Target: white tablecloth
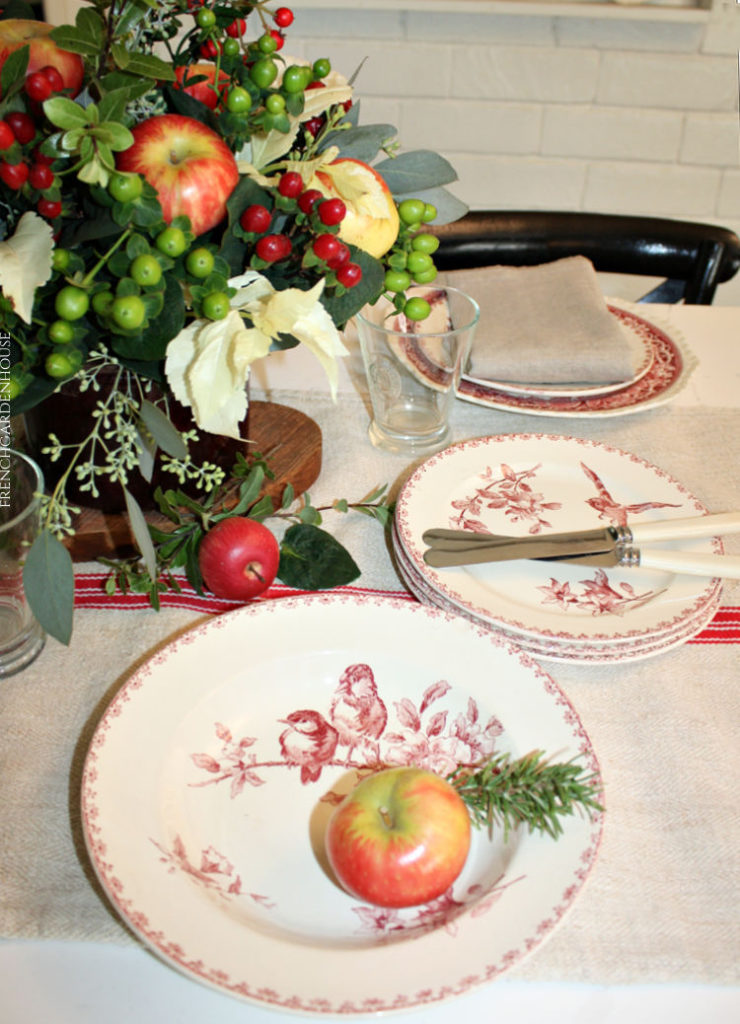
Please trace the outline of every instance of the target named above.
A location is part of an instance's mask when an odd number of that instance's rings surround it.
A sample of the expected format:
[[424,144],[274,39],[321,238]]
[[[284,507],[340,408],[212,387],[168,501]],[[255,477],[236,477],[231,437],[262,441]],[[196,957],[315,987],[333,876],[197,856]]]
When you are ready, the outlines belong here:
[[[449,1004],[424,1008],[403,1015],[412,1024],[445,1024],[461,1017],[488,1020],[508,1011],[522,1022],[548,1019],[593,1024],[629,1019],[728,1022],[740,1019],[740,979],[737,966],[740,864],[737,801],[739,660],[737,643],[692,643],[648,661],[608,666],[546,665],[576,706],[600,760],[606,786],[608,809],[603,844],[591,877],[565,922],[537,952],[504,979]],[[198,612],[171,609],[166,611],[78,611],[73,642],[68,650],[50,640],[38,661],[25,672],[0,684],[0,796],[5,812],[0,825],[0,1016],[2,1024],[36,1022],[209,1022],[216,1024],[289,1020],[290,1016],[237,1002],[179,976],[137,945],[101,903],[80,843],[77,803],[81,761],[98,713],[129,671],[165,640],[200,617]],[[740,308],[649,307],[650,314],[683,335],[700,361],[686,388],[670,405],[632,415],[597,420],[534,418],[457,403],[454,413],[454,439],[498,433],[566,434],[604,440],[660,466],[683,483],[713,511],[740,509],[739,433]],[[379,483],[399,487],[411,468],[403,457],[380,453],[367,442],[368,413],[356,354],[343,367],[338,405],[329,399],[322,371],[307,352],[298,350],[270,360],[268,377],[256,373],[253,392],[305,410],[323,427],[323,473],[310,493],[317,505],[342,496],[355,501]],[[335,513],[325,524],[351,551],[362,570],[361,588],[402,589],[379,524],[360,516]],[[725,584],[723,607],[740,607],[740,584]],[[740,552],[740,538],[726,538],[726,551]]]

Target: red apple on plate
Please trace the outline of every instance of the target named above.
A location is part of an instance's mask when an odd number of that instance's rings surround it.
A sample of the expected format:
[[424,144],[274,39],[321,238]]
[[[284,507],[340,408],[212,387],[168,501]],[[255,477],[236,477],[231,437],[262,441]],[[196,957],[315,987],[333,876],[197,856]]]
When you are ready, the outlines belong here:
[[55,26],[44,22],[22,19],[9,19],[0,21],[0,69],[10,54],[25,45],[29,45],[29,59],[27,75],[47,67],[54,67],[60,74],[65,88],[73,98],[81,90],[83,79],[83,62],[79,55],[64,50],[57,46],[49,34]]
[[345,204],[348,211],[339,226],[339,238],[362,249],[378,259],[392,247],[398,235],[400,221],[396,204],[384,179],[369,165],[353,158],[339,158],[324,167],[313,176],[306,187],[315,188],[328,198],[340,197]]
[[280,554],[277,540],[270,530],[257,520],[246,517],[232,516],[219,521],[207,532],[200,544],[198,555],[200,571],[207,587],[218,597],[246,601],[260,594],[272,584],[278,571]]
[[226,203],[240,177],[234,155],[218,134],[195,119],[175,114],[153,116],[132,128],[135,143],[117,155],[116,164],[119,171],[139,173],[156,189],[166,223],[183,214],[189,217],[195,235],[200,235],[216,226],[226,216]]
[[[175,70],[176,81],[175,88],[179,88],[211,109],[215,109],[220,99],[219,91],[215,89],[216,73],[216,66],[205,62],[186,66],[178,66]],[[230,80],[225,72],[219,71],[219,81],[223,86],[227,86]],[[202,79],[192,83],[191,79]]]
[[452,785],[435,773],[415,767],[406,766],[381,770],[361,780],[335,809],[329,820],[325,837],[325,848],[329,862],[339,882],[346,891],[364,902],[384,907],[401,908],[425,903],[444,894],[459,875],[466,861],[470,845],[471,829],[469,814],[462,799]]

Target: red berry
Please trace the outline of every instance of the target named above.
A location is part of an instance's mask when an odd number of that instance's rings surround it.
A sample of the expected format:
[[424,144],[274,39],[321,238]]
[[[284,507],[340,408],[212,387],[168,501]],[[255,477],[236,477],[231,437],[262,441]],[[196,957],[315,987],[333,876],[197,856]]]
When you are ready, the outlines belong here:
[[346,214],[346,205],[340,198],[332,198],[326,200],[319,205],[317,210],[319,218],[324,225],[331,226],[339,224],[344,218]]
[[3,119],[0,123],[0,150],[5,150],[11,147],[16,140],[11,128]]
[[0,179],[10,188],[15,190],[20,189],[27,180],[29,173],[29,169],[27,163],[11,164],[4,162],[0,164]]
[[256,244],[256,253],[259,258],[269,263],[274,263],[286,257],[290,254],[292,247],[290,240],[285,235],[277,234],[263,236]]
[[34,72],[27,76],[25,83],[25,90],[28,96],[33,100],[37,102],[42,102],[48,99],[52,94],[52,86],[48,79],[40,72]]
[[340,240],[336,254],[332,258],[327,261],[330,269],[336,270],[349,262],[350,258],[350,249],[344,244]]
[[17,141],[22,145],[29,143],[34,137],[36,133],[35,125],[30,116],[23,112],[17,111],[13,111],[6,114],[5,119],[6,123],[11,127]]
[[210,37],[201,45],[199,51],[201,56],[207,59],[214,59],[221,53],[221,44]]
[[64,88],[64,81],[60,72],[53,66],[48,65],[41,68],[39,73],[45,77],[51,86],[54,93],[62,91]]
[[335,257],[339,251],[339,248],[341,244],[335,236],[330,234],[323,234],[316,237],[312,244],[313,251],[318,258],[327,262]]
[[40,191],[50,188],[53,185],[55,177],[54,173],[48,165],[44,164],[33,164],[30,169],[28,179],[32,187]]
[[56,200],[52,200],[41,198],[38,203],[37,206],[38,213],[48,219],[55,219],[61,214],[62,208],[62,203]]
[[49,166],[53,163],[54,157],[47,156],[41,151],[41,147],[37,145],[32,154],[33,162],[36,164],[42,164]]
[[359,265],[349,262],[340,267],[336,272],[336,276],[339,283],[348,288],[354,287],[362,279],[362,271]]
[[307,189],[298,197],[298,206],[301,211],[306,214],[310,214],[317,202],[323,200],[323,195],[318,189]]
[[294,15],[291,9],[286,7],[282,7],[277,9],[273,17],[276,24],[281,28],[286,28],[291,25],[294,19]]
[[246,28],[246,21],[242,18],[237,18],[229,25],[225,29],[227,35],[233,38],[239,38],[244,35]]
[[301,124],[303,128],[315,139],[319,132],[325,124],[325,117],[321,115],[309,118]]
[[284,46],[285,38],[282,33],[275,29],[271,29],[270,34],[274,40],[276,44],[276,49],[279,51]]
[[303,180],[300,174],[296,172],[287,172],[282,175],[278,185],[278,190],[283,197],[290,198],[297,198],[303,190]]
[[264,232],[269,228],[271,221],[271,212],[265,207],[257,203],[246,208],[240,218],[240,225],[246,231],[252,233],[260,233]]

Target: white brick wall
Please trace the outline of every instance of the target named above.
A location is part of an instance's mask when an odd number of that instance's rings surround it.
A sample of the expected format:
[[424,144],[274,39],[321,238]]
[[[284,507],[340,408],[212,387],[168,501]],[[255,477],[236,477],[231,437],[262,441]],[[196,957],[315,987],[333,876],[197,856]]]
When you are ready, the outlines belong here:
[[[665,10],[593,7],[527,6],[482,4],[480,15],[469,3],[457,14],[453,0],[427,11],[414,6],[370,10],[332,0],[332,8],[312,6],[312,0],[294,0],[293,51],[310,59],[329,54],[335,67],[349,73],[367,58],[355,85],[362,103],[362,121],[381,120],[397,124],[404,148],[436,148],[452,161],[460,177],[452,190],[473,208],[558,208],[660,215],[722,223],[740,232],[740,148],[738,132],[738,48],[740,44],[740,5],[732,0],[715,0],[712,10],[676,16]],[[717,300],[740,304],[740,278],[721,289]]]

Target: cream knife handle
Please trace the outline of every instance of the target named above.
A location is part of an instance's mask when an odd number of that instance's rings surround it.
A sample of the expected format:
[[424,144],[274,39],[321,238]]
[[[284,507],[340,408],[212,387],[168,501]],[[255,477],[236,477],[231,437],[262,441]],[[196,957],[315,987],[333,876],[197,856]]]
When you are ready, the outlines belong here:
[[740,579],[740,556],[727,556],[679,550],[639,549],[639,567],[661,570],[673,573],[732,579]]
[[702,516],[629,524],[632,535],[632,543],[637,546],[650,542],[685,538],[714,536],[718,534],[740,532],[740,512],[729,512]]

